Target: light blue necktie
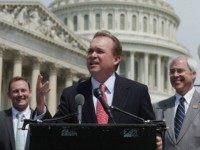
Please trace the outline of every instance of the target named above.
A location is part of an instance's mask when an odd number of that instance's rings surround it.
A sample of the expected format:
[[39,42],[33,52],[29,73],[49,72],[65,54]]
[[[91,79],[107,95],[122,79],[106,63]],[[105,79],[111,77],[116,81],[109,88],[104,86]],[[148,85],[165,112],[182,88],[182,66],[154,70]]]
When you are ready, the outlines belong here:
[[24,130],[22,130],[23,123],[23,119],[26,117],[22,114],[17,113],[19,114],[16,115],[17,121],[17,129],[15,137],[15,142],[16,150],[24,150],[25,148],[25,144],[26,140],[25,137]]
[[185,116],[185,108],[184,104],[185,98],[183,97],[181,97],[179,101],[179,105],[178,105],[174,121],[174,125],[175,137],[177,139],[181,129]]

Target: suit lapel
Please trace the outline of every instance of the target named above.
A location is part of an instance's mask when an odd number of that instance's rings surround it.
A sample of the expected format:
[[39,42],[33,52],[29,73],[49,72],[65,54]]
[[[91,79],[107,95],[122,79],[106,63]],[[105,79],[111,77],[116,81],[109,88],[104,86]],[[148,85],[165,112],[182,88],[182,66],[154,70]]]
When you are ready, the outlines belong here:
[[5,120],[7,127],[7,132],[9,133],[9,137],[12,148],[15,149],[15,145],[14,132],[13,126],[12,115],[12,110],[10,109],[8,110],[5,111],[5,112],[7,116],[4,118],[7,120]]
[[84,82],[83,82],[78,86],[77,91],[79,93],[83,94],[85,98],[85,104],[83,106],[83,111],[82,109],[83,117],[83,122],[88,123],[95,123],[97,122],[94,106],[92,94],[92,90],[91,79],[89,79]]
[[174,144],[176,141],[174,133],[174,113],[175,101],[175,97],[171,97],[168,102],[168,104],[166,104],[166,109],[164,111],[164,118],[166,122],[166,126],[170,128],[166,131],[166,133]]
[[[123,110],[127,100],[127,98],[126,98],[128,90],[127,90],[129,86],[129,84],[124,81],[123,80],[121,77],[116,74],[116,78],[114,88],[114,93],[113,98],[112,105],[117,107]],[[118,119],[119,121],[121,115],[115,115],[115,112],[113,112],[114,117],[116,122],[118,122]]]
[[191,101],[188,109],[186,113],[186,118],[185,116],[184,121],[179,135],[177,141],[178,143],[181,140],[188,130],[189,127],[198,113],[199,113],[200,109],[199,110],[200,102],[200,97],[197,91],[195,91]]

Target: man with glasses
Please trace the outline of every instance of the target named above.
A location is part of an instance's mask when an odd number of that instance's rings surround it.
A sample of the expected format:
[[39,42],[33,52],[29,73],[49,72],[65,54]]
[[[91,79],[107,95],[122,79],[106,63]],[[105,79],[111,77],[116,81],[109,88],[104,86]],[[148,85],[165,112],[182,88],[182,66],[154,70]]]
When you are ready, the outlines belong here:
[[172,60],[170,64],[170,70],[169,72],[171,85],[175,90],[175,95],[165,100],[160,102],[155,105],[155,112],[157,120],[165,120],[166,124],[169,128],[166,132],[165,136],[165,140],[164,146],[166,150],[195,150],[200,149],[200,94],[195,90],[194,86],[194,82],[196,78],[197,63],[192,59],[184,56],[180,56]]

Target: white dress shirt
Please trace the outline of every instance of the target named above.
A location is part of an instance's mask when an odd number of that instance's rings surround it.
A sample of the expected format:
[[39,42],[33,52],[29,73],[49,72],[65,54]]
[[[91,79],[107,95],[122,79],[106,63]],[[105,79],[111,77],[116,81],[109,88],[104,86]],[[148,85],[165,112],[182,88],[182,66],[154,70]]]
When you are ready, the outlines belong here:
[[95,110],[96,112],[97,98],[94,96],[93,91],[94,89],[99,88],[100,84],[104,84],[107,88],[105,93],[107,98],[107,103],[110,107],[111,106],[113,98],[114,90],[115,79],[116,79],[115,73],[113,73],[104,83],[100,83],[92,77],[91,79],[92,87],[93,101]]
[[190,104],[192,98],[195,91],[195,90],[194,86],[192,89],[187,92],[184,96],[179,95],[181,94],[176,93],[175,96],[176,99],[175,102],[174,116],[174,118],[177,110],[177,108],[180,102],[179,101],[180,98],[183,97],[185,98],[184,104],[185,108],[185,115],[187,111]]
[[[17,124],[18,120],[16,116],[18,113],[21,114],[23,114],[25,118],[23,119],[30,119],[31,115],[31,110],[29,106],[25,109],[25,110],[21,112],[17,111],[13,106],[12,108],[12,112],[13,124],[14,134],[16,137],[17,128]],[[24,130],[23,129],[24,135],[24,139],[26,139],[27,138],[28,130]],[[26,126],[26,129],[27,129],[28,126]]]

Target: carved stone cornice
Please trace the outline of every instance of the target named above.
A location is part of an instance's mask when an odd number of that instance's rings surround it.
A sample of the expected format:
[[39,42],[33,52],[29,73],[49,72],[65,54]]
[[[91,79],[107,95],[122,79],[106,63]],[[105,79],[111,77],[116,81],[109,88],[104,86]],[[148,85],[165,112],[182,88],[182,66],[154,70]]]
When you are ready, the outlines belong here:
[[[70,49],[75,52],[84,55],[86,55],[86,51],[87,47],[82,41],[66,28],[66,26],[53,14],[42,5],[41,4],[37,2],[29,4],[26,2],[5,2],[1,2],[0,5],[0,24],[2,23],[14,28],[16,28],[25,33],[29,34],[29,35],[57,45],[65,48]],[[74,41],[71,43],[69,42]]]
[[0,42],[0,57],[2,57],[4,53],[4,52],[6,49],[7,48],[5,44],[1,44]]

